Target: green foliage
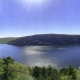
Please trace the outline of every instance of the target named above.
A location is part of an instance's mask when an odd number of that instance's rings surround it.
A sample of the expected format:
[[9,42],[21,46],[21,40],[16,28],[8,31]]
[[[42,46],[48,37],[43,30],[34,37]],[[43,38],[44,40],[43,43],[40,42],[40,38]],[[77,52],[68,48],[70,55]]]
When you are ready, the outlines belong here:
[[27,67],[22,65],[22,64],[15,62],[14,61],[11,57],[7,57],[7,58],[0,59],[0,80],[27,80],[26,77],[27,79],[27,75],[29,75],[29,71]]
[[67,68],[63,68],[60,70],[60,74],[67,76],[69,76],[70,72],[71,71]]
[[69,75],[72,75],[72,79],[75,80],[77,79],[76,71],[71,65],[69,68],[70,72]]
[[71,66],[68,67],[70,68],[64,68],[60,70],[60,74],[66,77],[62,77],[63,80],[67,79],[68,77],[69,76],[70,76],[72,80],[76,80],[77,79],[76,70]]
[[35,66],[33,69],[33,75],[32,76],[36,78],[38,80],[61,80],[60,77],[58,70],[54,69],[52,68],[54,67],[49,66],[48,68],[42,67],[43,68]]
[[10,63],[11,65],[14,61],[14,60],[10,58],[12,57],[6,57],[8,58],[3,58],[3,64],[2,62],[3,66],[3,73],[1,79],[8,80],[9,80],[9,76],[12,76],[12,73],[10,69]]
[[77,70],[71,66],[67,68],[63,68],[59,71],[60,70],[54,69],[54,68],[50,66],[46,67],[37,67],[39,66],[32,67],[28,67],[23,65],[19,63],[14,61],[11,57],[6,57],[8,58],[4,58],[0,59],[0,80],[80,80],[80,70]]

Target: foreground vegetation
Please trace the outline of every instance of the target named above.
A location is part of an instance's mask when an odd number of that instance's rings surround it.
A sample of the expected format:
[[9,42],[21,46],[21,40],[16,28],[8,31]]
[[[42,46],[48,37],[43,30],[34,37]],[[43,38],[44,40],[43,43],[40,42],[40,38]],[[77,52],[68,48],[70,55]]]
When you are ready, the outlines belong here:
[[67,68],[63,68],[60,70],[54,69],[54,68],[50,66],[46,67],[40,67],[34,66],[36,67],[31,67],[25,66],[19,63],[14,61],[11,57],[6,57],[8,58],[1,58],[0,61],[0,80],[80,80],[80,70],[79,69],[77,70],[71,66],[70,66]]

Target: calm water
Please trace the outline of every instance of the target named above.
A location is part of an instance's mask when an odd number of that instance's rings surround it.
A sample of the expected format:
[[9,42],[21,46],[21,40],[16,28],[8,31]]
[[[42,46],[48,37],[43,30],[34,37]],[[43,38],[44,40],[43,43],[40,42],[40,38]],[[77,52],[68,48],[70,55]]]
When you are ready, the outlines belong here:
[[60,47],[48,46],[26,46],[22,47],[10,45],[4,44],[0,44],[0,58],[1,58],[5,57],[10,56],[16,61],[20,62],[25,65],[32,66],[36,66],[34,65],[41,66],[46,66],[50,65],[54,67],[60,69],[58,68],[67,67],[70,65],[71,65],[77,68],[80,66],[80,46],[70,46],[62,47],[58,46]]

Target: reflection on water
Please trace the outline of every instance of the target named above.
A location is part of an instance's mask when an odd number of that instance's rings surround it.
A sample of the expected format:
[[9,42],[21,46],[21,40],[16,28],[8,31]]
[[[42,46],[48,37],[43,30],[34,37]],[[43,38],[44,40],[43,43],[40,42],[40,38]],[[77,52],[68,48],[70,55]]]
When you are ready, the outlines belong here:
[[80,46],[71,46],[63,47],[65,46],[60,47],[62,46],[57,47],[51,46],[26,46],[22,47],[10,45],[4,44],[0,44],[0,55],[1,59],[3,57],[10,56],[16,61],[20,62],[25,65],[32,66],[48,66],[50,65],[54,67],[60,69],[58,68],[67,67],[70,65],[74,66],[74,67],[78,68],[80,64]]
[[59,64],[56,58],[53,58],[53,60],[49,59],[47,55],[46,56],[46,51],[45,51],[47,48],[43,46],[27,46],[23,48],[23,53],[25,56],[25,58],[24,59],[26,64],[32,66],[45,66],[52,65],[52,66],[57,68],[58,63]]

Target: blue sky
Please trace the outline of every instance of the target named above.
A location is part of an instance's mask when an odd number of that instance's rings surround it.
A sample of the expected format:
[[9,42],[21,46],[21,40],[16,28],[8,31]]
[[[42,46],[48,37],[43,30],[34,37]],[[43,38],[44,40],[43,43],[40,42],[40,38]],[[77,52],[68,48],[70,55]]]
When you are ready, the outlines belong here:
[[38,0],[36,3],[36,0],[35,1],[30,3],[29,0],[0,0],[0,37],[11,37],[24,36],[36,34],[44,34],[49,33],[66,34],[80,34],[80,0],[43,0],[43,2],[38,3]]

